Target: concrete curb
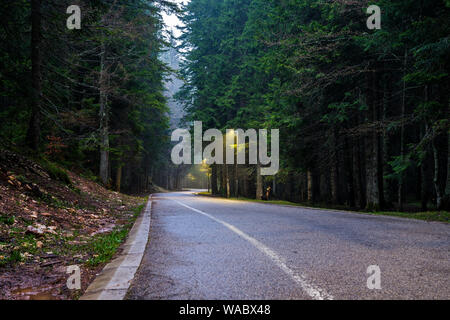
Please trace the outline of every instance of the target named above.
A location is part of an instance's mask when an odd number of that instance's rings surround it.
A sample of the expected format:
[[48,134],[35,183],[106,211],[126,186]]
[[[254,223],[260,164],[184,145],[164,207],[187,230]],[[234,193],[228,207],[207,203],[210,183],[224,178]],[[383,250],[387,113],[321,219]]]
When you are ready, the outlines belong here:
[[151,209],[152,201],[151,195],[143,214],[139,216],[130,232],[126,243],[122,245],[123,252],[111,262],[105,266],[102,271],[90,285],[80,300],[123,300],[126,295],[137,270],[141,263],[149,237],[151,218]]

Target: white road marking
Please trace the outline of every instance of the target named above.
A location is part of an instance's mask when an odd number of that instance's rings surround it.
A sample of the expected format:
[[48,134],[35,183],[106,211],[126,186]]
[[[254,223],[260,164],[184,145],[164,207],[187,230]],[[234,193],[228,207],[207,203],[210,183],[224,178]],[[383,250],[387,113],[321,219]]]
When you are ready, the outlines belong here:
[[297,273],[288,267],[284,259],[271,249],[252,237],[248,235],[239,229],[234,226],[215,217],[207,213],[189,206],[181,202],[176,200],[172,200],[180,205],[185,207],[193,211],[201,214],[221,224],[230,230],[249,242],[260,251],[272,260],[280,269],[294,280],[312,299],[319,300],[334,300],[333,296],[329,294],[324,290],[316,286],[307,280],[306,276]]

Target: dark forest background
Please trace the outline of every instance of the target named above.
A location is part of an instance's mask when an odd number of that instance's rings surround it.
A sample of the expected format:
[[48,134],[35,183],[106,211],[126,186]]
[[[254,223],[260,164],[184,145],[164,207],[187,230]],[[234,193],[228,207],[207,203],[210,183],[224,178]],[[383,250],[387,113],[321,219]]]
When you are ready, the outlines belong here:
[[[413,210],[442,209],[449,206],[450,183],[449,156],[449,106],[450,0],[381,0],[377,1],[345,0],[191,0],[182,18],[185,25],[181,47],[186,53],[182,74],[186,82],[178,96],[188,112],[187,121],[202,121],[207,128],[280,128],[281,170],[275,177],[260,178],[257,166],[212,166],[211,185],[213,193],[231,197],[242,196],[261,199],[270,185],[273,197],[297,202],[316,203],[372,210],[386,209]],[[369,30],[365,24],[369,16],[366,11],[371,3],[381,7],[381,30]]]
[[[176,6],[166,1],[129,0],[125,1],[104,0],[84,1],[36,0],[2,1],[0,13],[0,81],[1,85],[0,110],[0,141],[2,148],[14,150],[77,170],[91,178],[119,191],[138,193],[148,189],[152,173],[167,162],[169,120],[164,92],[164,79],[169,73],[169,69],[158,59],[166,46],[161,12],[174,10]],[[81,30],[69,30],[65,24],[70,15],[65,12],[70,5],[78,5],[81,9]]]
[[[450,0],[316,0],[192,0],[181,9],[167,1],[125,0],[64,1],[56,0],[10,0],[1,2],[0,18],[0,147],[22,153],[78,171],[117,191],[140,193],[150,190],[149,186],[156,184],[172,189],[179,189],[189,168],[175,167],[170,163],[170,116],[164,92],[165,80],[172,72],[159,58],[171,44],[177,47],[182,62],[178,77],[185,83],[176,97],[186,111],[185,123],[202,120],[205,128],[257,128],[280,129],[281,169],[275,177],[261,177],[258,166],[215,165],[199,170],[208,176],[213,194],[229,197],[261,198],[270,185],[272,198],[304,203],[314,203],[370,210],[421,210],[448,209],[450,205],[449,106]],[[178,40],[166,41],[162,16],[163,11],[177,12],[184,25],[182,36]],[[82,12],[82,30],[66,29],[67,6],[80,5]],[[375,3],[382,9],[381,30],[368,30],[366,8]]]

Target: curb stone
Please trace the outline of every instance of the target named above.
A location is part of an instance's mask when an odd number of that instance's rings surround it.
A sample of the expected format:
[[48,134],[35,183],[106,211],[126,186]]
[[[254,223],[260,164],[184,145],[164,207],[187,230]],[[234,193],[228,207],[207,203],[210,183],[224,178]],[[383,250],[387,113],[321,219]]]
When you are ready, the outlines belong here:
[[90,285],[80,300],[123,300],[126,295],[137,270],[141,263],[149,237],[151,218],[151,212],[152,200],[150,196],[144,212],[139,216],[129,234],[127,241],[122,246],[122,253],[105,266],[101,272]]

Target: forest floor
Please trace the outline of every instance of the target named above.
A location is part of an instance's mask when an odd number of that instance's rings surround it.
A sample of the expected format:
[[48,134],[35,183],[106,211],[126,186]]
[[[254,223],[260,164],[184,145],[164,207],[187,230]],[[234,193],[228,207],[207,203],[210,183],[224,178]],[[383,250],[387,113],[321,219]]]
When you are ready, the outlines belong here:
[[[32,161],[20,155],[0,149],[0,299],[24,299],[28,300],[55,299],[77,299],[87,288],[96,275],[117,252],[120,245],[125,239],[132,225],[144,206],[146,198],[128,196],[108,190],[94,182],[46,161]],[[81,270],[81,290],[70,291],[65,284],[70,275],[66,273],[67,266],[78,265]]]
[[[271,204],[304,207],[315,208],[325,210],[341,210],[364,214],[393,216],[405,218],[422,220],[427,221],[434,221],[450,223],[450,212],[446,211],[434,211],[420,212],[416,210],[413,210],[409,212],[387,211],[359,211],[342,206],[336,206],[332,207],[328,205],[322,204],[314,204],[314,205],[302,203],[298,203],[282,200],[259,200],[248,198],[241,197],[239,198],[229,198],[229,200],[256,202]],[[207,196],[212,196],[211,192],[200,192],[196,195]]]

